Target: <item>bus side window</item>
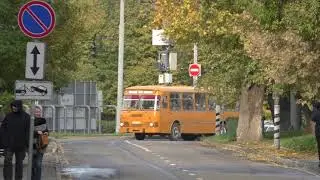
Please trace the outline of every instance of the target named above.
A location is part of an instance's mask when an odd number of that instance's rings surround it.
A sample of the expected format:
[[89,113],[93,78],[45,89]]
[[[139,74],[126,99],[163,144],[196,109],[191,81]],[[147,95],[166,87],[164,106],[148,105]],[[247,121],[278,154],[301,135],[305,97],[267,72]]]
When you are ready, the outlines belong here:
[[192,111],[194,109],[193,106],[193,94],[191,93],[183,93],[183,109],[187,111]]
[[205,94],[201,93],[196,93],[195,96],[196,110],[199,111],[205,111],[206,109],[206,101]]
[[160,99],[162,99],[162,103],[160,104],[162,104],[162,108],[166,109],[168,106],[168,100],[167,96],[164,96]]
[[209,111],[215,111],[216,101],[215,103],[214,97],[210,96],[209,97],[208,101]]
[[180,94],[178,93],[171,93],[170,96],[170,109],[173,111],[177,111],[181,110],[181,103]]

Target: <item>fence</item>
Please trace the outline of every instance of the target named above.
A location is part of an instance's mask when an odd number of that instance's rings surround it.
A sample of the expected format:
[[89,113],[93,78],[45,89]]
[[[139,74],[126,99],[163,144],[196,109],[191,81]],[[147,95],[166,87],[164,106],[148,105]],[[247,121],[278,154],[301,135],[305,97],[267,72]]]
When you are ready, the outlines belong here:
[[84,105],[80,106],[72,106],[50,105],[42,105],[44,106],[39,105],[43,110],[43,115],[47,120],[49,130],[55,132],[71,132],[75,133],[80,132],[87,133],[98,132],[101,128],[101,124],[97,125],[97,121],[99,121],[101,117],[99,107],[93,107]]

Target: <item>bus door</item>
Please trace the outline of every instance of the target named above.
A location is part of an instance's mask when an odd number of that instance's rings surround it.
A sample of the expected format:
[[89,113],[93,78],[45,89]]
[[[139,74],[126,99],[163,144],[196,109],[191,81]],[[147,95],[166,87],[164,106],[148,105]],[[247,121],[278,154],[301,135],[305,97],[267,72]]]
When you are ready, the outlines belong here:
[[165,93],[161,95],[160,98],[160,130],[161,133],[169,133],[169,131],[168,127],[170,126],[169,123],[171,115],[170,116],[169,105],[169,95]]

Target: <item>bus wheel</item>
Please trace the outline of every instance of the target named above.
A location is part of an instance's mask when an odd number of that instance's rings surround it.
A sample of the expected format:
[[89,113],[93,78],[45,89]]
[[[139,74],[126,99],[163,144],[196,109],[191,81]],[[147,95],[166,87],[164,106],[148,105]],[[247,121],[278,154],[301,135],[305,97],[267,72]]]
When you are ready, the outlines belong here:
[[135,138],[138,140],[144,140],[145,138],[145,134],[143,133],[135,133]]
[[175,141],[179,140],[180,136],[181,136],[180,127],[179,123],[174,123],[172,126],[171,130],[170,139],[170,140]]
[[188,134],[181,134],[182,139],[186,141],[193,141],[198,137],[196,135]]

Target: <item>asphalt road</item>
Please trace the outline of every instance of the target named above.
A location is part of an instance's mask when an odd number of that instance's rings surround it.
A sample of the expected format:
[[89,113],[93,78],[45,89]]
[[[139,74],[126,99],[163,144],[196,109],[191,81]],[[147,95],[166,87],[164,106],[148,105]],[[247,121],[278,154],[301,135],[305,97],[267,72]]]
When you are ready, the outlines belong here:
[[69,161],[69,165],[64,170],[64,179],[83,180],[103,180],[107,179],[136,180],[234,180],[298,180],[311,180],[319,179],[319,177],[294,169],[290,169],[278,167],[261,163],[253,162],[241,159],[224,152],[220,152],[211,148],[203,147],[197,142],[190,142],[182,141],[174,142],[164,139],[147,139],[143,141],[137,141],[132,138],[106,137],[74,138],[61,140],[65,151],[65,158]]

